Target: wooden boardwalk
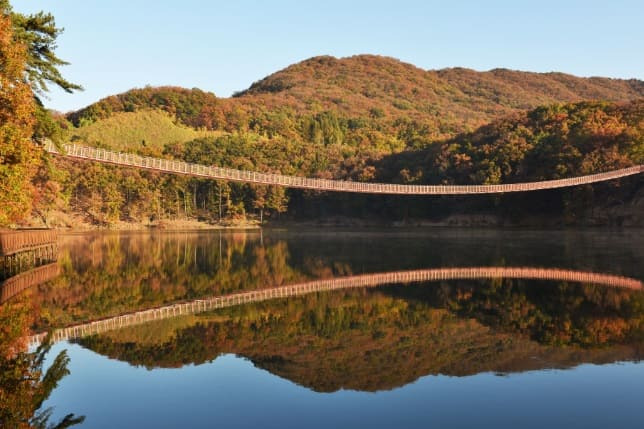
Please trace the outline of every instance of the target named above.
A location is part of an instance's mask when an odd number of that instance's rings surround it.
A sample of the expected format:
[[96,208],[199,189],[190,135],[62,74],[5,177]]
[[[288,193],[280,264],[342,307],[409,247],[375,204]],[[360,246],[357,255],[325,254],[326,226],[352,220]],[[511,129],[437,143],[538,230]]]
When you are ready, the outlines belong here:
[[644,165],[640,165],[613,171],[571,178],[554,180],[496,185],[411,185],[346,181],[310,178],[256,172],[195,164],[173,160],[149,157],[72,144],[63,145],[61,153],[51,141],[46,141],[43,146],[48,152],[76,159],[82,159],[161,172],[213,179],[325,191],[382,194],[421,195],[463,195],[534,191],[574,186],[612,180],[644,172]]
[[[302,283],[194,300],[130,313],[94,321],[56,330],[52,334],[52,341],[55,342],[92,335],[121,328],[184,315],[188,315],[272,299],[293,297],[313,293],[353,288],[368,288],[391,284],[423,282],[460,279],[504,278],[550,280],[588,283],[639,291],[644,289],[642,282],[635,279],[618,276],[570,270],[524,267],[467,267],[463,268],[443,268],[393,272],[361,275],[330,279],[316,280]],[[48,334],[42,333],[28,338],[30,346],[39,345]]]
[[9,256],[21,252],[30,251],[39,248],[51,246],[56,244],[58,237],[58,232],[54,230],[48,229],[0,229],[0,256]]
[[44,264],[56,260],[57,254],[57,243],[58,235],[57,231],[48,229],[20,229],[16,230],[6,229],[0,229],[0,280],[6,279]]

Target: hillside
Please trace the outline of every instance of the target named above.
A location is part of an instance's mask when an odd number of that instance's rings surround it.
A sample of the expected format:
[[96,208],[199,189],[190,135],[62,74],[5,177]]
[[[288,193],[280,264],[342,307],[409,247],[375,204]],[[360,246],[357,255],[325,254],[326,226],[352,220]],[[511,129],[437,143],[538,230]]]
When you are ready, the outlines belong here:
[[421,120],[433,120],[436,116],[447,122],[477,126],[516,110],[522,110],[556,102],[570,102],[586,100],[624,101],[644,97],[644,82],[639,80],[625,80],[601,78],[581,78],[561,73],[536,73],[497,69],[486,72],[457,68],[427,71],[392,58],[369,55],[360,55],[346,58],[316,57],[288,67],[255,83],[247,90],[237,94],[238,100],[243,103],[265,99],[267,105],[272,107],[283,103],[300,111],[312,110],[316,108],[335,109],[349,116],[364,116],[375,109],[381,109],[385,115],[394,118],[408,116]]
[[[163,149],[164,156],[210,165],[220,165],[249,170],[353,180],[417,184],[490,184],[563,178],[622,168],[644,162],[644,107],[641,100],[627,103],[588,102],[550,105],[496,120],[469,133],[463,133],[447,139],[425,141],[414,133],[399,137],[382,133],[379,145],[343,143],[339,136],[353,132],[324,116],[317,123],[327,127],[325,137],[314,141],[276,136],[268,137],[255,133],[234,133],[166,145]],[[247,214],[258,215],[260,209],[271,219],[286,211],[289,219],[303,220],[330,217],[352,217],[371,222],[452,222],[449,216],[481,216],[486,224],[589,224],[642,225],[643,179],[636,177],[589,186],[542,192],[461,198],[405,198],[389,196],[344,195],[194,179],[57,159],[56,164],[69,174],[62,188],[71,197],[69,211],[86,216],[87,222],[108,225],[120,220],[143,222],[190,217],[219,221],[219,194],[223,197],[222,214],[227,219],[245,218]],[[149,147],[138,147],[139,152],[159,152]],[[106,119],[80,129],[103,124]]]
[[[298,63],[263,79],[231,98],[218,98],[210,92],[172,87],[142,88],[111,96],[67,116],[67,138],[88,144],[212,165],[313,177],[418,184],[488,184],[561,178],[620,168],[644,162],[644,81],[600,78],[580,78],[560,73],[533,73],[496,69],[485,73],[455,68],[429,72],[390,58],[365,55],[347,58],[317,57]],[[492,223],[519,222],[531,215],[530,223],[567,224],[642,224],[641,208],[644,198],[639,177],[595,186],[518,196],[472,197],[466,199],[408,199],[331,194],[158,175],[58,159],[55,163],[68,174],[59,179],[67,206],[59,204],[60,210],[80,215],[85,223],[107,225],[120,221],[154,223],[163,219],[196,218],[211,222],[226,219],[244,222],[248,214],[275,219],[285,211],[289,219],[357,217],[376,222],[407,222],[414,219],[442,222],[452,215],[494,215]]]
[[561,73],[535,73],[496,69],[486,73],[460,68],[427,71],[392,58],[369,55],[359,55],[341,59],[325,56],[312,58],[290,66],[255,83],[232,98],[218,98],[213,94],[199,90],[168,87],[136,89],[104,99],[68,116],[75,125],[107,117],[116,112],[154,108],[163,109],[189,126],[231,131],[248,130],[293,137],[294,133],[307,137],[301,118],[329,111],[339,118],[353,121],[353,127],[384,130],[394,134],[407,126],[411,120],[431,138],[445,138],[462,131],[470,130],[510,113],[556,102],[572,102],[586,100],[627,101],[644,97],[644,82],[636,79],[581,78]]
[[613,170],[644,163],[644,99],[626,103],[586,102],[548,105],[496,120],[469,133],[464,133],[419,151],[411,151],[387,156],[374,166],[380,173],[379,179],[384,181],[399,180],[412,183],[473,183],[494,184],[538,180],[556,179]]
[[180,124],[169,114],[160,110],[140,110],[135,112],[117,112],[109,117],[82,127],[70,129],[67,137],[72,141],[81,141],[92,146],[105,147],[126,151],[139,149],[143,146],[155,151],[161,152],[165,145],[175,143],[184,143],[199,138],[216,136],[222,134],[215,131],[199,131],[187,126]]

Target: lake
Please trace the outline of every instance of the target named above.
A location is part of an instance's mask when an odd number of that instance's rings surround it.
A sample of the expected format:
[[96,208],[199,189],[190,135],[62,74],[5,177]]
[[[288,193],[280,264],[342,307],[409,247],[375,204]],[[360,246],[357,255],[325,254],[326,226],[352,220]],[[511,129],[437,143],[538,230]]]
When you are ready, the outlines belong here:
[[262,231],[71,233],[60,236],[58,258],[48,279],[6,298],[5,309],[25,308],[25,332],[33,350],[45,340],[39,333],[52,333],[51,349],[46,353],[45,369],[66,349],[68,375],[63,374],[42,405],[52,408],[51,422],[70,414],[86,417],[81,426],[91,428],[259,427],[264,428],[336,427],[541,428],[545,427],[622,428],[644,427],[644,291],[644,230],[475,230],[471,229],[353,230],[270,229]]

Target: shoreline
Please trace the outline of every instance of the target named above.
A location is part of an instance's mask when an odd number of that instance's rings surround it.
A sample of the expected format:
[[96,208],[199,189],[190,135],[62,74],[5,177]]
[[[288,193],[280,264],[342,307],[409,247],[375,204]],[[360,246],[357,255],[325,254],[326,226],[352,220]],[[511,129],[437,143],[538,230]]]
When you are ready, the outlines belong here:
[[[71,226],[53,226],[49,228],[61,232],[75,233],[92,232],[166,232],[189,231],[260,231],[268,229],[388,229],[394,231],[410,229],[414,230],[433,229],[466,229],[513,230],[546,229],[558,230],[563,229],[614,230],[630,229],[641,230],[644,226],[640,225],[592,224],[538,223],[482,223],[470,222],[466,223],[415,221],[405,222],[345,222],[323,221],[287,221],[266,223],[262,225],[255,223],[220,225],[197,221],[191,222],[181,221],[177,222],[170,222],[162,226],[154,225],[120,223],[115,225],[105,226],[91,226],[85,225]],[[21,228],[29,228],[34,226],[21,225]]]
[[219,223],[211,223],[194,219],[163,220],[159,222],[149,223],[120,221],[110,224],[99,225],[90,223],[82,220],[67,217],[63,222],[60,218],[49,219],[46,224],[41,220],[32,219],[23,225],[17,225],[21,228],[47,228],[59,231],[77,232],[106,231],[131,231],[135,232],[154,231],[205,230],[257,230],[261,229],[259,223],[251,220],[239,221],[231,221]]
[[567,219],[563,216],[544,216],[532,215],[514,219],[494,213],[455,213],[438,219],[418,218],[409,218],[402,220],[391,220],[376,218],[361,218],[346,216],[329,216],[313,219],[295,219],[284,216],[280,219],[267,219],[262,225],[257,218],[229,219],[215,223],[194,218],[174,219],[167,219],[151,222],[121,221],[108,224],[95,224],[76,214],[57,211],[48,213],[45,220],[40,217],[33,217],[27,222],[13,227],[48,228],[64,231],[154,231],[203,230],[259,230],[265,228],[386,228],[391,230],[410,228],[488,228],[492,229],[507,228],[511,229],[532,228],[595,228],[599,229],[640,228],[644,227],[644,207],[641,203],[615,210],[598,210],[590,216],[581,216],[575,219]]

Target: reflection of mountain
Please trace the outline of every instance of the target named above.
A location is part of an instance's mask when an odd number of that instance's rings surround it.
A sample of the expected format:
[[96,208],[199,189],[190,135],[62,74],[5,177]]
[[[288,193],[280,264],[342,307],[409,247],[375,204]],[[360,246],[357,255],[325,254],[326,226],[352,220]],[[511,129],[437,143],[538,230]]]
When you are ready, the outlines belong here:
[[468,375],[484,371],[507,372],[552,367],[567,367],[585,362],[601,363],[642,358],[642,334],[641,293],[570,284],[529,286],[523,280],[507,281],[484,281],[442,284],[438,287],[423,285],[400,288],[392,287],[372,292],[360,290],[311,295],[295,299],[251,304],[198,317],[192,316],[112,332],[84,339],[80,343],[100,353],[138,365],[172,367],[212,360],[222,353],[233,353],[247,357],[257,366],[316,390],[331,391],[341,388],[364,390],[388,389],[403,385],[428,374]]
[[[639,359],[642,353],[644,293],[616,287],[596,286],[593,282],[625,287],[642,287],[638,279],[583,273],[588,271],[622,273],[641,278],[642,247],[634,240],[620,240],[619,235],[514,233],[509,237],[501,233],[479,232],[464,234],[430,231],[423,236],[368,233],[315,235],[184,233],[63,236],[60,263],[62,274],[55,281],[37,287],[31,297],[41,316],[34,326],[38,329],[75,325],[98,319],[102,334],[79,340],[81,344],[106,355],[147,367],[173,367],[212,360],[222,353],[235,353],[250,358],[256,365],[317,390],[330,391],[341,387],[365,390],[387,389],[406,384],[425,374],[467,375],[483,371],[516,371],[548,367],[566,367],[581,363]],[[231,305],[245,300],[239,297],[263,298],[257,290],[272,287],[287,292],[298,283],[309,295],[264,301],[249,298],[250,303],[227,308],[206,307],[218,296],[227,296]],[[340,284],[377,271],[366,283],[355,282],[350,290],[306,289],[306,285],[319,279]],[[585,268],[581,270],[506,268],[513,266],[556,266]],[[406,278],[411,273],[443,273],[434,277]],[[149,322],[142,316],[165,312],[164,316]],[[401,272],[401,278],[389,278],[390,271]],[[131,322],[140,324],[107,332]],[[98,330],[86,329],[80,335],[95,334]],[[413,282],[402,287],[382,285]],[[461,266],[485,267],[468,269],[448,268]],[[196,311],[182,311],[195,305]]]

